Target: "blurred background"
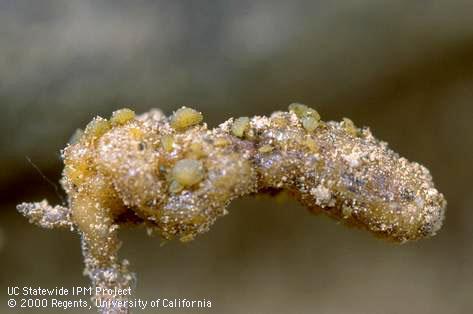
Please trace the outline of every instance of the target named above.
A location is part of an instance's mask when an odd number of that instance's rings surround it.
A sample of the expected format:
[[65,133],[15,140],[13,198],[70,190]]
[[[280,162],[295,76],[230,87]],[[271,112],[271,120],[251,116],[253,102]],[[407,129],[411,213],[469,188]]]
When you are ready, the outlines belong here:
[[[359,230],[344,228],[327,218],[310,214],[294,201],[279,203],[269,197],[248,197],[231,203],[229,215],[217,221],[211,231],[186,246],[175,241],[161,247],[159,238],[149,238],[143,229],[124,230],[120,235],[124,243],[121,255],[129,259],[139,278],[136,296],[145,299],[166,298],[211,299],[213,308],[206,310],[177,309],[158,312],[187,313],[420,313],[471,313],[473,309],[473,192],[473,38],[472,1],[383,1],[369,0],[347,1],[88,1],[44,1],[0,0],[0,307],[3,314],[21,312],[7,307],[7,286],[40,286],[45,287],[86,285],[78,236],[67,231],[43,230],[30,224],[14,210],[17,203],[47,198],[53,203],[60,202],[53,188],[28,161],[27,157],[54,183],[60,179],[62,166],[60,151],[77,128],[82,127],[96,115],[108,117],[113,110],[127,106],[141,113],[157,106],[168,114],[182,104],[201,110],[211,128],[233,116],[268,114],[296,101],[315,107],[326,121],[351,117],[357,125],[369,125],[375,135],[408,159],[419,161],[431,170],[437,186],[449,201],[445,226],[435,238],[399,246],[387,243]],[[53,308],[42,312],[57,313]],[[67,313],[83,313],[72,309]]]

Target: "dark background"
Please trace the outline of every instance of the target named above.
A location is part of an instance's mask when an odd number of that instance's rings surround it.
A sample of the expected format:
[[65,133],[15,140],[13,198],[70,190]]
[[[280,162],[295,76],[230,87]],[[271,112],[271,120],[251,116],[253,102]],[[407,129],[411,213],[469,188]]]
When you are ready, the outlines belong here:
[[[211,127],[233,116],[267,114],[298,101],[317,108],[325,120],[338,120],[347,115],[358,125],[369,125],[375,135],[408,159],[419,161],[431,170],[438,188],[448,199],[447,220],[437,237],[400,246],[376,239],[365,232],[342,227],[327,218],[312,216],[294,201],[280,203],[268,197],[247,197],[230,204],[230,215],[217,221],[211,231],[186,246],[174,241],[160,248],[160,239],[147,237],[143,229],[126,230],[120,235],[124,242],[121,255],[129,259],[139,278],[136,296],[148,300],[159,297],[212,299],[213,309],[194,311],[214,313],[471,313],[473,284],[473,165],[473,3],[469,1],[290,1],[26,1],[0,0],[0,308],[2,313],[17,313],[6,306],[6,287],[27,285],[47,287],[89,285],[82,273],[82,259],[77,235],[66,231],[47,231],[31,225],[14,210],[19,201],[37,201],[46,197],[53,203],[60,202],[51,185],[27,162],[27,155],[53,183],[60,179],[62,164],[59,153],[77,127],[82,127],[97,114],[108,117],[113,110],[126,106],[142,113],[155,106],[168,113],[184,104],[201,110]],[[187,312],[176,308],[173,313]]]

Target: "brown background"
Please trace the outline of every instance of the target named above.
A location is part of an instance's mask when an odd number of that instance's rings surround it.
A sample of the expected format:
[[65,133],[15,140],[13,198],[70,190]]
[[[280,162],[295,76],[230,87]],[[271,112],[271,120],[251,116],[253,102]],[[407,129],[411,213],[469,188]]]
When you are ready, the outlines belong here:
[[[127,105],[141,113],[155,106],[169,113],[182,104],[202,110],[210,127],[232,116],[267,114],[297,100],[317,108],[325,120],[338,120],[347,115],[359,125],[369,125],[376,136],[389,142],[391,147],[410,159],[420,161],[431,170],[438,188],[448,199],[447,221],[437,237],[401,246],[389,244],[360,231],[345,228],[324,217],[314,217],[294,202],[279,203],[269,198],[245,198],[230,204],[230,215],[218,221],[209,233],[186,245],[174,242],[161,247],[158,238],[148,238],[142,229],[124,230],[122,256],[127,257],[139,277],[136,296],[148,300],[159,297],[212,299],[213,309],[193,311],[201,313],[469,313],[473,312],[473,192],[473,35],[472,2],[468,0],[452,1],[253,1],[51,1],[0,1],[0,313],[18,313],[6,306],[8,285],[45,287],[85,285],[78,236],[69,232],[43,230],[29,224],[15,210],[16,202],[46,198],[53,202],[59,202],[53,189],[26,160],[27,155],[51,181],[58,182],[62,168],[59,152],[75,129],[83,126],[96,114],[107,116],[114,110]],[[172,313],[193,312],[175,308]]]

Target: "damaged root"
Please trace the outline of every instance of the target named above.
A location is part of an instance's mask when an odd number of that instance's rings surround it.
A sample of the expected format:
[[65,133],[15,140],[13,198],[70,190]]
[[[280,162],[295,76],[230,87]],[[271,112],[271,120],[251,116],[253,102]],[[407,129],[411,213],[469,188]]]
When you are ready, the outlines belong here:
[[182,241],[188,241],[207,231],[217,218],[226,214],[226,206],[237,197],[276,189],[288,191],[312,212],[323,213],[346,224],[363,228],[378,236],[397,242],[404,242],[434,235],[441,228],[446,202],[443,195],[436,190],[428,170],[417,163],[408,161],[388,148],[386,143],[376,139],[367,128],[357,128],[351,120],[344,118],[342,122],[324,122],[317,111],[302,104],[291,104],[288,111],[275,112],[270,116],[243,117],[229,120],[211,131],[203,122],[203,115],[194,109],[183,107],[168,118],[156,109],[137,117],[129,108],[114,112],[110,120],[97,117],[63,150],[64,168],[62,184],[68,196],[69,208],[49,205],[46,201],[18,205],[18,210],[33,223],[46,228],[68,227],[81,233],[87,274],[95,286],[130,286],[134,277],[127,271],[127,264],[118,260],[117,254],[120,243],[117,236],[118,228],[124,223],[143,224],[153,233],[157,233],[167,239],[178,238]]

